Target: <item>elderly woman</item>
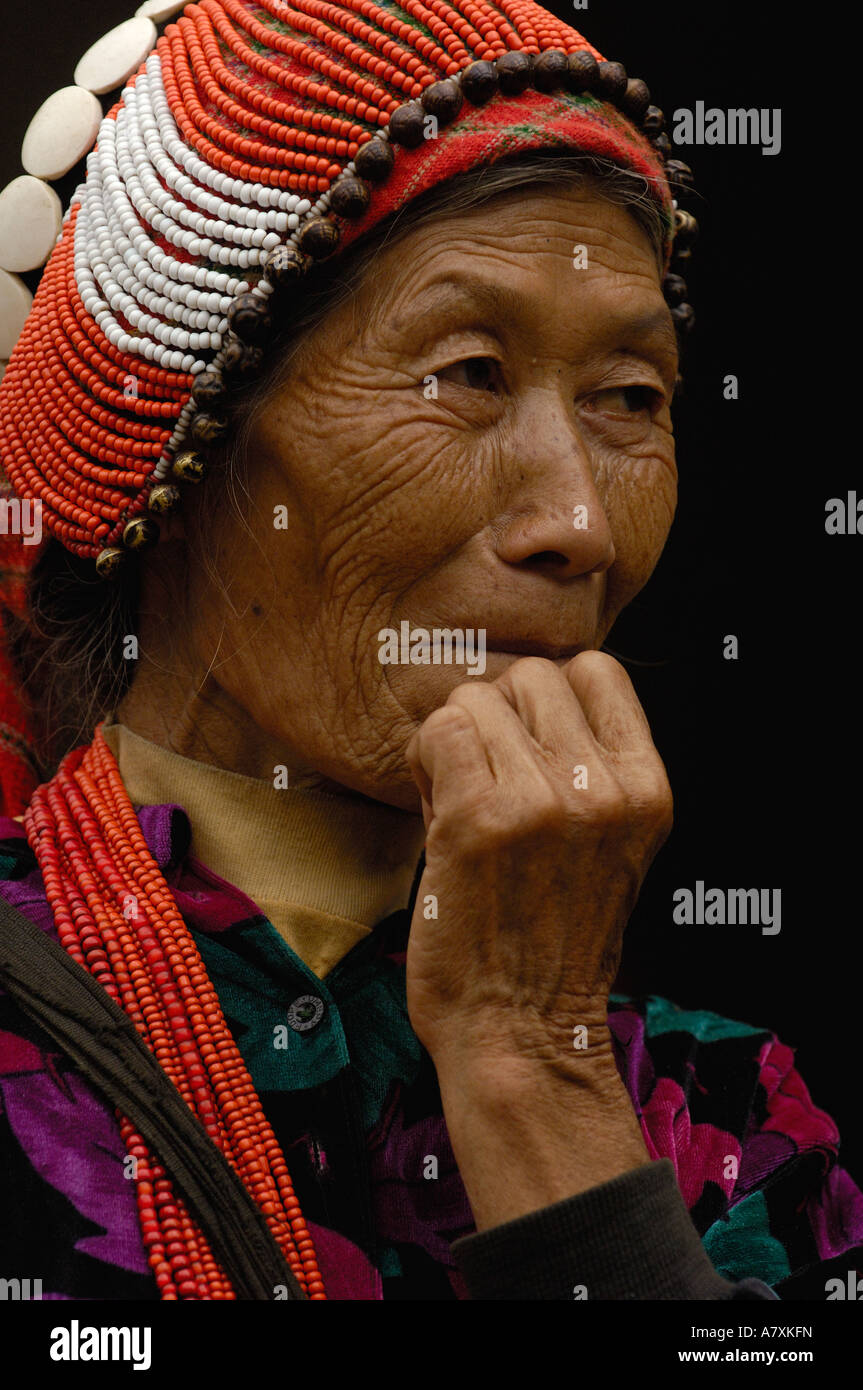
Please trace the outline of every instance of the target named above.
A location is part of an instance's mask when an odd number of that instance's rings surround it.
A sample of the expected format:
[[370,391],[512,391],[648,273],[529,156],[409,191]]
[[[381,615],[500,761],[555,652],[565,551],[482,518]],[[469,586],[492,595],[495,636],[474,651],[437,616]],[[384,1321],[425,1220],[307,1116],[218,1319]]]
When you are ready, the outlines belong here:
[[694,222],[682,208],[690,171],[674,160],[647,88],[530,0],[332,4],[202,0],[168,25],[106,118],[0,390],[0,446],[12,496],[38,504],[46,535],[38,548],[6,537],[3,874],[1,1147],[6,1263],[59,1299],[762,1299],[824,1295],[824,1265],[860,1243],[861,1195],[836,1163],[836,1127],[811,1101],[787,1047],[761,1028],[612,993],[627,919],[672,818],[669,782],[628,676],[601,648],[618,614],[650,578],[671,528],[676,482],[670,407],[678,375],[677,335],[692,319],[671,254],[685,260]]

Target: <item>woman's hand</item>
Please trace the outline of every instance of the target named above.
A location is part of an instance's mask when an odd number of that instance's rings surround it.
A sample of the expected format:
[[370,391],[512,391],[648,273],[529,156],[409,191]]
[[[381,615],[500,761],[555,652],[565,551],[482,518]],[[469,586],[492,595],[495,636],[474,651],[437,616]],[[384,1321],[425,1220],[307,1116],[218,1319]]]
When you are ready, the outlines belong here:
[[[542,658],[519,659],[494,683],[460,685],[413,737],[406,754],[422,795],[427,828],[426,863],[411,927],[407,964],[408,1007],[413,1027],[435,1062],[451,1138],[479,1225],[489,1225],[580,1190],[648,1159],[634,1114],[615,1067],[607,1021],[608,996],[618,968],[623,932],[649,865],[671,828],[672,800],[668,781],[633,687],[622,667],[608,655],[592,651],[577,655],[563,669]],[[511,1182],[502,1184],[492,1175],[508,1150]],[[516,1143],[524,1158],[512,1163]]]

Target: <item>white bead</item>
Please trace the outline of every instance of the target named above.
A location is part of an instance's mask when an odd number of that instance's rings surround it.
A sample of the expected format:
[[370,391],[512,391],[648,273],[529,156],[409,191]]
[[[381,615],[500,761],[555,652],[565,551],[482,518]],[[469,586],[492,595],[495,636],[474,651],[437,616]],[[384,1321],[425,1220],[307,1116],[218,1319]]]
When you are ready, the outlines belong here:
[[23,328],[32,303],[32,295],[22,280],[17,276],[0,269],[0,360],[8,360]]
[[102,107],[96,96],[79,86],[67,86],[53,93],[40,107],[30,122],[23,140],[21,162],[28,173],[44,180],[56,180],[66,174],[94,145],[102,119]]
[[[74,260],[76,281],[85,307],[111,342],[129,353],[184,372],[203,368],[198,353],[219,353],[232,298],[251,289],[242,272],[251,266],[257,269],[271,247],[279,244],[300,208],[312,205],[290,191],[242,182],[209,167],[180,137],[163,90],[160,56],[154,51],[123,95],[115,116],[100,126],[97,149],[88,160],[88,179],[76,193],[80,204],[75,230]],[[203,265],[177,259],[181,247]]]
[[187,0],[149,0],[145,0],[135,12],[136,17],[148,18],[156,24],[162,23],[183,9]]
[[43,265],[52,251],[62,226],[62,206],[56,193],[48,184],[26,173],[11,181],[0,194],[0,267],[10,271],[27,271]]
[[75,68],[74,83],[98,95],[107,93],[121,86],[138,68],[156,43],[157,31],[151,19],[143,17],[134,17],[123,22],[104,35],[86,51]]

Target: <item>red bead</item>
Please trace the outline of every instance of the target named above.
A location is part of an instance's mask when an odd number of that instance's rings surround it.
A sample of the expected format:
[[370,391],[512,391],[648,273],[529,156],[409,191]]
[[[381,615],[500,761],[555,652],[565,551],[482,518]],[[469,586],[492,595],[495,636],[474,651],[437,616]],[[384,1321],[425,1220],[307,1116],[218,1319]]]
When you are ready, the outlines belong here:
[[[37,789],[24,818],[25,829],[39,863],[64,947],[91,971],[140,1025],[160,1064],[243,1180],[309,1297],[325,1297],[313,1247],[290,1181],[287,1166],[225,1019],[197,948],[160,871],[154,865],[118,769],[99,727],[91,745],[68,754],[52,780]],[[126,1117],[118,1117],[126,1151],[137,1158],[136,1188],[141,1234],[162,1299],[235,1299],[234,1292],[166,1175]],[[138,912],[128,922],[120,909],[126,892],[138,899]]]

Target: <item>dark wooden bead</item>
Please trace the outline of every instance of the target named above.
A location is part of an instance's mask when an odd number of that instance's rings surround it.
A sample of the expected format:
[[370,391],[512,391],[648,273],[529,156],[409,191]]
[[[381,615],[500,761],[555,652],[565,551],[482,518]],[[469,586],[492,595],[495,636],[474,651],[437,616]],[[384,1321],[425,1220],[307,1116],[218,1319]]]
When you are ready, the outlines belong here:
[[603,61],[598,64],[598,93],[604,100],[615,103],[621,99],[626,90],[628,78],[625,68],[619,62]]
[[681,303],[671,309],[671,314],[674,321],[677,332],[682,336],[686,335],[693,329],[695,322],[695,314],[691,305],[687,303]]
[[292,285],[303,275],[308,265],[308,260],[293,243],[286,243],[274,248],[267,257],[265,264],[266,276],[270,283],[280,288]]
[[675,232],[674,237],[675,248],[679,245],[687,246],[694,242],[698,234],[698,224],[695,218],[689,213],[679,208],[674,211]]
[[196,405],[203,408],[218,406],[223,401],[225,394],[225,383],[220,372],[214,369],[208,369],[197,375],[194,379],[191,394]]
[[174,457],[171,474],[182,481],[196,483],[201,481],[205,476],[208,470],[207,461],[198,453],[191,450],[186,450]]
[[685,301],[688,293],[686,282],[681,276],[674,274],[668,274],[663,281],[663,290],[666,301],[671,305],[676,305]]
[[636,78],[627,81],[625,90],[619,102],[621,108],[634,122],[639,123],[644,116],[650,104],[650,92],[645,82]]
[[259,347],[249,345],[235,338],[229,341],[223,350],[222,361],[222,369],[227,374],[242,378],[250,377],[258,373],[263,363],[263,350]]
[[436,118],[441,125],[449,124],[457,115],[463,103],[463,94],[460,84],[453,79],[443,79],[428,86],[422,93],[421,102],[425,111]]
[[357,174],[362,178],[375,183],[383,182],[390,174],[394,161],[394,153],[389,141],[378,138],[373,138],[360,146],[353,161]]
[[682,161],[676,159],[667,161],[666,168],[666,173],[670,183],[677,187],[688,191],[694,189],[694,176],[690,167]]
[[663,130],[665,122],[663,112],[656,105],[649,105],[642,118],[641,124],[644,131],[648,136],[658,135]]
[[207,412],[200,412],[194,416],[191,423],[190,432],[194,440],[201,444],[215,443],[225,438],[229,429],[229,421],[225,416],[217,415]]
[[367,186],[362,180],[351,175],[343,175],[334,184],[331,193],[330,208],[336,214],[347,219],[355,219],[361,217],[367,209],[370,201],[370,192]]
[[561,88],[565,83],[568,71],[567,55],[562,50],[547,50],[536,56],[533,67],[532,84],[538,91],[549,92]]
[[271,331],[272,323],[265,299],[247,292],[236,297],[228,310],[228,328],[245,342],[259,345],[266,341]]
[[180,489],[173,484],[161,483],[153,487],[148,498],[148,509],[158,515],[165,514],[173,510],[179,504],[181,497]]
[[96,571],[98,576],[103,579],[111,579],[117,577],[125,565],[126,555],[124,551],[117,547],[107,547],[100,552],[96,559]]
[[425,123],[426,111],[419,101],[409,101],[396,108],[389,120],[389,135],[393,142],[408,148],[416,148],[421,144],[425,136],[426,127]]
[[479,106],[485,104],[498,90],[499,83],[498,72],[494,63],[479,59],[461,72],[461,85],[463,94],[472,105]]
[[568,70],[566,84],[569,90],[574,93],[587,92],[593,92],[597,89],[598,79],[598,63],[594,56],[585,50],[569,55],[567,61]]
[[160,533],[158,524],[152,518],[138,517],[128,522],[123,530],[122,537],[124,546],[128,549],[133,550],[143,549],[155,543],[158,539]]
[[301,251],[316,260],[322,260],[333,253],[339,244],[340,231],[333,221],[324,216],[314,218],[306,223],[299,235],[299,243]]
[[496,65],[501,91],[508,95],[516,95],[524,91],[530,83],[532,74],[532,66],[529,55],[520,51],[511,51],[496,59]]
[[653,138],[651,142],[654,148],[663,159],[667,159],[671,155],[672,146],[666,134],[662,133]]

